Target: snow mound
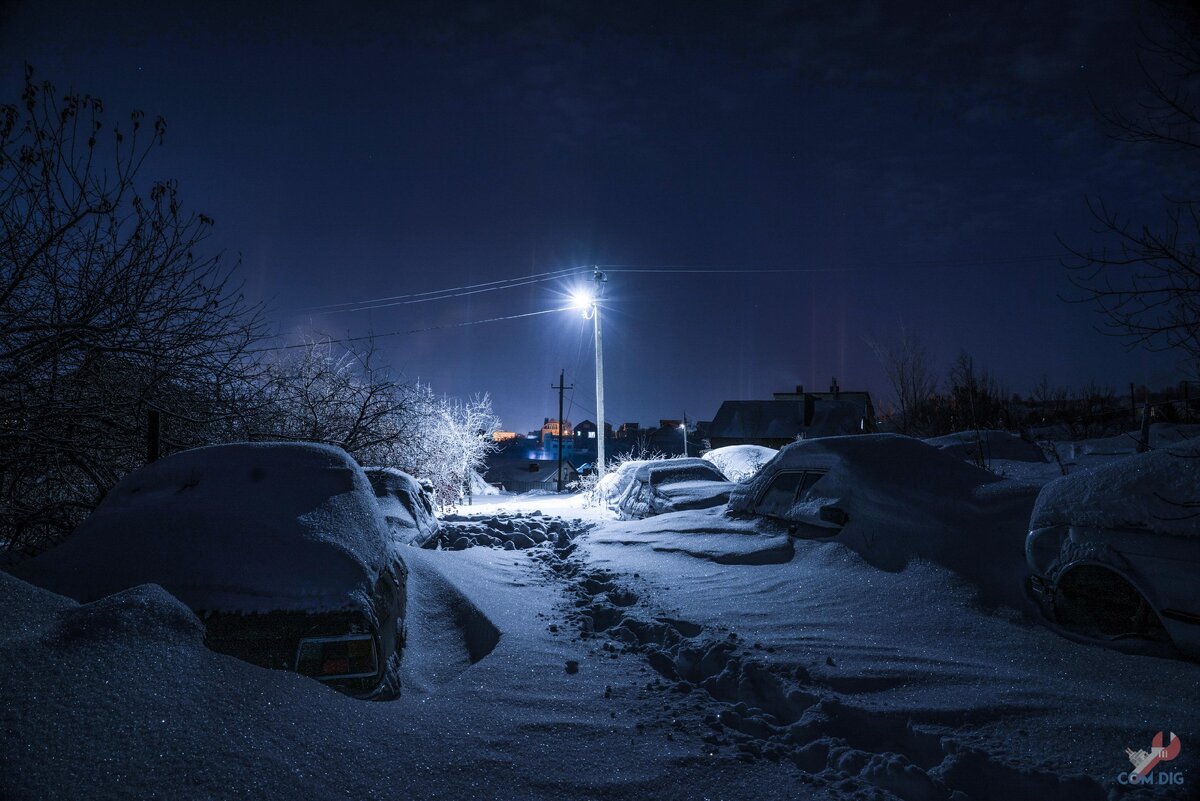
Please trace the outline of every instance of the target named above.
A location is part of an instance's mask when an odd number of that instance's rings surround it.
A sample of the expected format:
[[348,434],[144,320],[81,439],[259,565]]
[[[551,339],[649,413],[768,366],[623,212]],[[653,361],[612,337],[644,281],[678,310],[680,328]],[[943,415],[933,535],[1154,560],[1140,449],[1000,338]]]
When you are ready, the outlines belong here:
[[127,475],[65,543],[19,566],[15,572],[34,583],[86,603],[141,584],[157,583],[192,609],[233,612],[264,612],[276,610],[332,610],[357,608],[365,602],[380,572],[396,558],[370,484],[360,467],[340,448],[316,444],[259,443],[211,446],[174,454]]
[[1032,517],[1031,528],[1039,528],[1059,524],[1110,529],[1135,528],[1179,536],[1200,537],[1200,516],[1194,505],[1200,498],[1200,440],[1149,452],[1075,472],[1047,484],[1039,496]]
[[755,474],[779,452],[775,449],[758,445],[743,444],[728,446],[711,450],[702,455],[702,458],[714,464],[730,481],[739,482],[751,477]]
[[488,483],[478,471],[473,470],[469,472],[468,478],[470,483],[470,491],[473,496],[479,496],[500,495],[500,488]]
[[191,610],[158,585],[144,584],[68,610],[60,617],[58,635],[66,642],[99,641],[122,641],[133,636],[167,645],[202,645],[205,633],[204,625]]
[[981,459],[986,462],[996,460],[1043,463],[1048,460],[1041,447],[1010,432],[999,430],[984,430],[980,431],[968,430],[923,440],[927,443],[959,458],[974,462]]

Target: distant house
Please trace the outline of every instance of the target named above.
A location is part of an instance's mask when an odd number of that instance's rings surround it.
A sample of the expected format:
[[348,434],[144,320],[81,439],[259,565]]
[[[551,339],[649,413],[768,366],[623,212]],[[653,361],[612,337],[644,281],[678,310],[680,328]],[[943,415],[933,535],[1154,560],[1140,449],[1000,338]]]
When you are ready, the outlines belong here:
[[797,385],[794,392],[779,392],[773,393],[773,400],[787,400],[804,402],[806,406],[806,419],[812,420],[813,414],[809,409],[815,406],[818,401],[852,402],[860,411],[860,416],[865,422],[864,429],[868,431],[872,430],[876,419],[875,411],[869,393],[865,391],[842,391],[834,377],[828,392],[805,392],[803,385]]
[[708,438],[713,448],[739,444],[753,444],[779,448],[797,439],[874,432],[874,410],[868,392],[842,392],[834,379],[829,392],[806,393],[800,385],[795,392],[775,393],[773,400],[725,401],[708,427]]
[[683,424],[681,420],[667,419],[660,419],[658,428],[641,431],[645,436],[645,445],[649,450],[667,455],[682,455],[684,451],[684,439]]
[[639,423],[633,422],[625,422],[620,425],[616,432],[615,437],[621,440],[635,440],[639,435],[641,430]]
[[[557,459],[525,458],[519,453],[500,456],[494,454],[488,460],[488,464],[484,474],[485,481],[503,491],[521,493],[536,490],[557,491],[557,471],[559,463]],[[579,474],[572,462],[563,459],[563,485],[579,480]]]
[[[576,453],[587,452],[594,454],[598,449],[597,434],[597,427],[595,421],[585,420],[574,426],[574,447]],[[606,441],[613,439],[613,430],[611,424],[605,422],[605,429]]]

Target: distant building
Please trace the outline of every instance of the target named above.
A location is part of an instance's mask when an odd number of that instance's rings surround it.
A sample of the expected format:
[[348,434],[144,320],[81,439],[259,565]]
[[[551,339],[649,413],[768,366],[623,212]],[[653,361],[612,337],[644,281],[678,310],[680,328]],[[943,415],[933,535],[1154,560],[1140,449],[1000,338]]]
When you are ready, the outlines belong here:
[[640,424],[635,422],[625,422],[620,425],[616,432],[615,437],[621,440],[636,439],[640,433]]
[[868,393],[859,391],[843,392],[834,378],[829,392],[804,392],[803,386],[797,386],[795,392],[774,393],[774,400],[725,401],[708,427],[708,438],[713,448],[739,444],[753,444],[779,448],[797,439],[874,432],[875,428],[874,408]]
[[497,431],[492,434],[493,441],[498,443],[512,441],[518,439],[519,435],[515,432],[501,431]]
[[[598,450],[597,433],[597,427],[595,421],[585,420],[574,426],[574,446],[576,453],[587,452],[594,454]],[[611,424],[605,423],[605,430],[606,441],[613,439],[613,430]]]
[[866,429],[870,430],[876,419],[875,411],[869,393],[865,391],[842,391],[837,383],[837,379],[833,377],[829,392],[805,392],[803,385],[797,385],[794,392],[779,392],[773,393],[773,400],[783,400],[800,401],[806,403],[806,418],[811,419],[812,415],[807,409],[818,401],[829,401],[852,402],[861,408],[861,417],[866,423]]
[[[503,456],[495,454],[489,457],[484,476],[486,482],[504,491],[519,493],[540,490],[556,491],[558,483],[557,473],[558,459],[532,458],[523,458],[520,453]],[[564,486],[579,479],[579,473],[571,462],[563,459],[563,482]]]
[[541,433],[541,448],[550,458],[558,459],[560,441],[559,434],[561,424],[561,439],[562,455],[564,459],[572,457],[574,453],[575,445],[573,430],[570,421],[545,418]]

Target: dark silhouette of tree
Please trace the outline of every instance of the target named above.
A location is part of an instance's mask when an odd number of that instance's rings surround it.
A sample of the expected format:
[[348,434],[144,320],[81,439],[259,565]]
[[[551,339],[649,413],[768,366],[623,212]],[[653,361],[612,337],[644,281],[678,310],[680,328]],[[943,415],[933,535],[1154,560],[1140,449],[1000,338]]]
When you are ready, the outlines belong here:
[[[1194,370],[1200,363],[1200,259],[1196,248],[1200,240],[1200,199],[1191,195],[1197,188],[1193,185],[1179,188],[1181,193],[1164,195],[1165,216],[1157,222],[1135,223],[1101,200],[1088,201],[1105,244],[1091,249],[1070,248],[1069,277],[1082,294],[1074,300],[1095,304],[1105,318],[1103,330],[1154,350],[1176,350],[1184,354]],[[1161,4],[1169,23],[1162,34],[1144,34],[1139,60],[1143,76],[1143,91],[1134,110],[1102,112],[1114,139],[1154,151],[1171,160],[1194,180],[1200,158],[1200,15],[1184,3]]]
[[224,397],[247,378],[253,363],[244,350],[261,334],[261,311],[244,300],[218,256],[199,251],[214,221],[184,207],[173,180],[143,181],[140,174],[165,137],[166,122],[135,112],[119,125],[106,124],[102,100],[88,95],[58,93],[49,82],[37,82],[28,66],[20,103],[0,105],[0,419],[0,538],[8,548],[36,552],[65,535],[121,475],[144,459],[145,422],[149,409],[164,408],[175,437],[188,442],[204,441],[208,429],[228,416]]
[[896,399],[897,407],[896,422],[901,432],[907,434],[921,434],[927,432],[930,422],[927,418],[929,400],[936,394],[937,382],[926,347],[919,337],[903,325],[898,325],[894,335],[885,341],[867,337],[867,344],[879,360]]

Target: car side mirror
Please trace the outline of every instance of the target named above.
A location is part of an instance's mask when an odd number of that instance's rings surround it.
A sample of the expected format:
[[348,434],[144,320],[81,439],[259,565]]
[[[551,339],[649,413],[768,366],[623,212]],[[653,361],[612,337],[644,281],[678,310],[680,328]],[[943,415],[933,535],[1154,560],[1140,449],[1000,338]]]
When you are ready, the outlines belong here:
[[842,509],[838,507],[830,505],[823,505],[819,511],[819,516],[822,521],[828,522],[838,526],[845,526],[848,521],[848,514]]

